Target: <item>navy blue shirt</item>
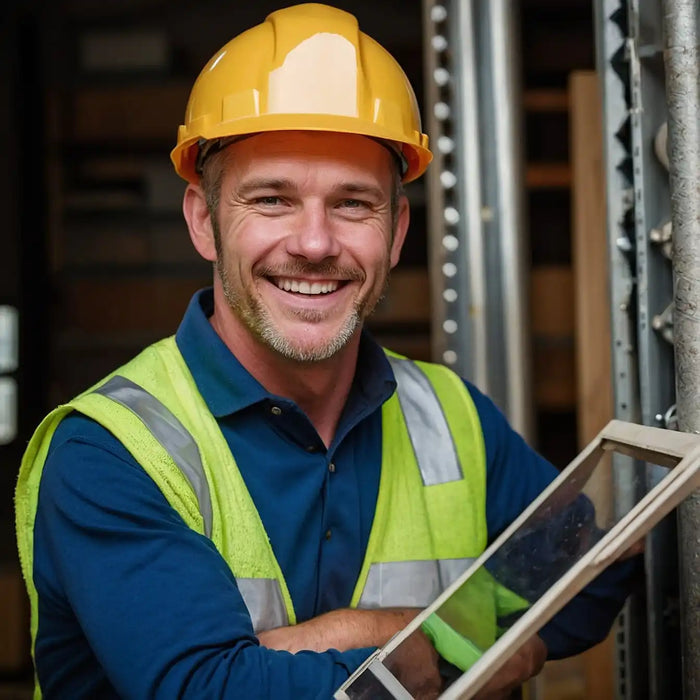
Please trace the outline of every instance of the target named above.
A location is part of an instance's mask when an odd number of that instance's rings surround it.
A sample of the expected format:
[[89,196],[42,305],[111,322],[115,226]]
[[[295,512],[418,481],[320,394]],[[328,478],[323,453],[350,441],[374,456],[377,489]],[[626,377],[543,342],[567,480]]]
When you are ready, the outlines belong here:
[[[34,576],[39,598],[39,621],[35,652],[37,672],[45,697],[225,697],[328,698],[372,650],[289,653],[260,648],[231,572],[210,541],[188,528],[151,479],[115,437],[85,416],[70,414],[54,433],[41,482],[35,529]],[[327,449],[304,413],[290,400],[269,394],[242,366],[208,323],[214,306],[210,289],[195,295],[176,334],[176,342],[207,405],[219,423],[261,517],[286,580],[299,622],[348,605],[361,567],[376,504],[381,458],[381,406],[396,390],[392,371],[380,347],[365,333],[362,337],[356,376],[332,444]],[[466,382],[477,409],[485,439],[487,467],[486,512],[489,540],[498,535],[558,473],[553,466],[525,444],[490,400]],[[615,577],[611,585],[591,589],[595,610],[590,610],[584,593],[540,632],[553,658],[575,653],[604,637],[627,592]]]

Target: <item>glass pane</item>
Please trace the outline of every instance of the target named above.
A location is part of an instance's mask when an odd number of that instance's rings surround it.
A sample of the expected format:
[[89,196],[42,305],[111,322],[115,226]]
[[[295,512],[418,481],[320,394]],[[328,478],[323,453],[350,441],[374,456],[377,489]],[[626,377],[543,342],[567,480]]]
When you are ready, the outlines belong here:
[[[453,679],[472,666],[489,647],[575,564],[671,470],[663,467],[654,467],[651,479],[645,464],[598,449],[554,491],[460,588],[455,591],[424,624],[424,628],[445,660],[458,667],[450,675],[448,665],[445,670],[446,680]],[[390,670],[393,666],[392,657],[401,654],[405,639],[383,662]],[[619,493],[613,498],[613,487]],[[619,488],[625,489],[620,498]]]

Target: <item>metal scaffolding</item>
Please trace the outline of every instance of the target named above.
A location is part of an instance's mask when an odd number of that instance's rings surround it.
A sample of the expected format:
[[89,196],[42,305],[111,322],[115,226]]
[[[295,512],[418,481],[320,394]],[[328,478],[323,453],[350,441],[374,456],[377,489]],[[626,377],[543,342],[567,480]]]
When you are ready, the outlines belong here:
[[[673,287],[673,326],[676,368],[676,386],[678,426],[681,431],[700,433],[700,70],[699,4],[697,0],[664,0],[666,91],[668,110],[668,155],[671,196]],[[683,696],[687,698],[700,698],[700,494],[695,493],[680,506],[679,518],[681,638],[682,642]]]
[[[598,72],[602,89],[610,281],[610,309],[615,417],[623,420],[700,433],[700,183],[698,38],[699,0],[594,0]],[[433,355],[490,394],[520,432],[530,438],[532,412],[525,252],[528,248],[523,213],[518,31],[518,3],[514,0],[424,0],[427,126],[437,155],[428,176],[429,256],[433,301]],[[625,608],[618,634],[618,698],[700,698],[700,557],[698,550],[700,499],[696,495],[661,522],[646,540],[646,595],[634,597]],[[619,507],[628,507],[631,485],[640,474],[651,486],[663,477],[660,468],[619,455],[622,476],[615,485]]]
[[427,129],[435,148],[435,161],[428,173],[429,257],[433,302],[433,356],[466,377],[494,399],[520,433],[530,439],[533,428],[531,390],[526,255],[528,247],[524,219],[521,120],[520,60],[517,0],[424,0]]
[[[700,378],[700,326],[693,313],[700,299],[700,239],[698,207],[700,157],[698,149],[698,0],[664,0],[663,4],[653,0],[596,0],[597,67],[602,84],[610,262],[611,315],[613,339],[613,379],[616,417],[693,432],[700,430],[700,401],[697,390]],[[618,638],[618,697],[664,699],[671,697],[698,697],[700,662],[698,632],[698,497],[691,497],[675,514],[664,520],[648,538],[646,554],[646,595],[634,598],[627,604]],[[650,483],[662,477],[656,469],[642,463],[629,463],[628,474],[645,469]],[[616,496],[623,499],[627,483],[618,483]]]
[[[666,119],[660,4],[637,0],[600,0],[596,1],[597,66],[602,86],[610,277],[613,378],[616,418],[675,428],[673,330],[670,315],[672,296],[670,255],[661,232],[667,231],[670,218],[670,199],[667,168],[658,146]],[[663,698],[679,696],[678,604],[675,517],[671,516],[647,538],[646,563],[646,596],[636,596],[627,603],[618,637],[618,698]],[[630,476],[616,484],[616,500],[624,500],[636,473],[646,471],[648,481],[660,478],[657,469],[641,463],[629,463],[626,473]]]

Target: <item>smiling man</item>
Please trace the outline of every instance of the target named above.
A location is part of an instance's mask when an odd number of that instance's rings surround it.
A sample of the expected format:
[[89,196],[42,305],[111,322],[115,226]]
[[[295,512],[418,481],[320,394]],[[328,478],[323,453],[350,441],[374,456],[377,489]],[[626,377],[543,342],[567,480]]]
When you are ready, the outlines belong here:
[[[408,202],[398,191],[396,154],[376,141],[360,135],[301,131],[260,133],[233,143],[207,163],[202,186],[190,185],[185,193],[184,212],[195,247],[202,256],[215,264],[214,309],[210,322],[218,334],[235,353],[238,360],[274,394],[293,397],[315,428],[326,447],[330,446],[354,378],[363,320],[371,313],[386,287],[390,267],[396,266],[408,226]],[[210,189],[221,195],[214,209]]]
[[[408,232],[409,206],[401,185],[422,175],[431,159],[412,90],[401,68],[381,46],[359,31],[355,17],[326,5],[308,4],[280,10],[224,46],[205,67],[194,86],[171,160],[187,184],[182,207],[194,248],[213,266],[213,287],[196,292],[175,335],[158,342],[80,396],[51,413],[34,434],[22,464],[17,489],[18,544],[32,607],[33,650],[39,693],[55,698],[307,698],[328,698],[361,663],[449,585],[558,473],[522,441],[487,397],[443,366],[410,361],[378,346],[362,326],[383,292]],[[488,697],[501,697],[538,671],[546,659],[576,653],[604,638],[625,597],[624,571],[588,589],[524,646],[492,682]],[[431,641],[421,631],[396,660],[400,681],[417,697],[436,697],[446,679]],[[485,645],[497,635],[496,612],[478,632]]]

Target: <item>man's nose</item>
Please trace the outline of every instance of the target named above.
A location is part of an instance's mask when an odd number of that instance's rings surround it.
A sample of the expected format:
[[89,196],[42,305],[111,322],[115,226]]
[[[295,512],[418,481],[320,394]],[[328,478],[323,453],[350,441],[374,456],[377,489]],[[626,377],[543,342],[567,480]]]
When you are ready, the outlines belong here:
[[314,262],[318,262],[331,257],[337,257],[340,253],[340,244],[334,232],[333,222],[329,216],[325,206],[321,203],[305,204],[295,219],[292,232],[287,239],[287,252],[292,255],[304,258]]

